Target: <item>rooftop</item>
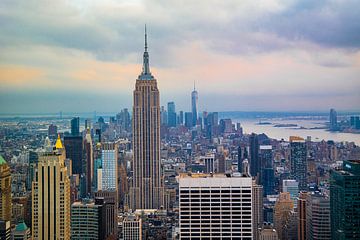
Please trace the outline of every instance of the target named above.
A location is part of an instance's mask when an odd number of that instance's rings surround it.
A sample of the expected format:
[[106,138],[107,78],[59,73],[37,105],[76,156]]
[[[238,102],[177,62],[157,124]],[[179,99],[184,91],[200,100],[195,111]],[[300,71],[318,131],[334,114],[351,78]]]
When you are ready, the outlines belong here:
[[7,163],[4,158],[0,155],[0,165],[4,164],[8,164]]

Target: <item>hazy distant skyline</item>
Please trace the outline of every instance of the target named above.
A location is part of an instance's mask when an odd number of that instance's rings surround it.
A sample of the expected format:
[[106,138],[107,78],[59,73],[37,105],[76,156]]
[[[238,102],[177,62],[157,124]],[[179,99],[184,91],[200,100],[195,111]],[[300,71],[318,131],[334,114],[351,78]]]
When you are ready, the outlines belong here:
[[90,112],[95,110],[101,112],[115,112],[125,107],[132,109],[132,94],[137,76],[141,73],[144,23],[147,23],[151,73],[157,78],[162,105],[174,100],[177,110],[191,111],[191,93],[194,81],[199,94],[199,110],[218,111],[326,111],[330,108],[341,110],[360,110],[360,3],[355,0],[338,0],[324,1],[298,0],[196,1],[116,1],[112,0],[94,1],[77,0],[73,1],[17,0],[2,0],[0,6],[0,113]]

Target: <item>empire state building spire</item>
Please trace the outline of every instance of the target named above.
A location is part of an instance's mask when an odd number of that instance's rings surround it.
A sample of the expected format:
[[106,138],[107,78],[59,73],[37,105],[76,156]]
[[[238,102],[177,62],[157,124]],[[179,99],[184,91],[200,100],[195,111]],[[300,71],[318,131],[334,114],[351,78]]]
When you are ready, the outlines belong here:
[[147,50],[148,49],[147,40],[147,33],[146,24],[145,27],[145,48],[143,56],[143,66],[141,75],[139,75],[139,80],[150,80],[154,79],[150,71],[149,62],[149,54]]

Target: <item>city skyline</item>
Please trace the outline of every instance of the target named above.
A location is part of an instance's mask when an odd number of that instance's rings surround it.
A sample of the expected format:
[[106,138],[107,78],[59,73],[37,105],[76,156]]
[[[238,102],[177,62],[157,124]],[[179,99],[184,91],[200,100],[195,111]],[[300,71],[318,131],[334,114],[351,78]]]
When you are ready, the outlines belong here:
[[174,100],[178,109],[187,111],[191,109],[189,98],[195,80],[199,96],[199,111],[326,111],[331,108],[354,111],[359,110],[360,94],[357,90],[360,86],[359,17],[357,13],[360,6],[354,0],[344,4],[339,1],[308,2],[310,1],[274,1],[218,2],[199,2],[182,5],[176,2],[136,1],[129,3],[108,1],[86,3],[82,1],[63,2],[13,1],[2,1],[0,15],[3,25],[1,29],[0,80],[2,87],[0,91],[0,113],[88,112],[92,111],[113,112],[125,107],[131,108],[132,86],[138,73],[143,29],[144,23],[148,24],[150,51],[154,56],[151,63],[154,74],[160,79],[161,105]]

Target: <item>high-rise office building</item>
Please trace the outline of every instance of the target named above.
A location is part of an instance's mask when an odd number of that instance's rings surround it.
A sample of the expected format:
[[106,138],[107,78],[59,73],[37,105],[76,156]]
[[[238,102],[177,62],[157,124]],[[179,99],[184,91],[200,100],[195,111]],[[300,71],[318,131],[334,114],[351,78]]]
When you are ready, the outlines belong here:
[[131,215],[132,216],[127,216],[123,219],[122,224],[122,235],[124,240],[142,240],[142,221],[140,217]]
[[44,240],[44,239],[51,240],[62,239],[66,240],[70,239],[70,180],[67,173],[67,169],[65,165],[65,150],[60,139],[59,135],[55,145],[55,150],[40,155],[36,173],[32,188],[32,235],[33,239]]
[[105,142],[107,143],[102,143],[101,147],[102,169],[102,190],[113,191],[118,191],[118,151],[117,144],[112,142]]
[[291,174],[292,178],[299,182],[299,190],[304,191],[308,190],[307,189],[307,149],[306,144],[303,138],[298,137],[294,136],[290,136],[290,148],[291,152],[290,154]]
[[84,202],[74,202],[71,206],[71,240],[79,240],[88,239],[99,240],[106,239],[105,230],[106,226],[104,225],[106,224],[105,220],[106,208],[103,198],[96,198],[95,201],[84,200]]
[[36,167],[38,162],[38,153],[30,150],[29,153],[28,169],[26,183],[26,189],[29,191],[31,191],[32,187],[32,182],[34,178],[35,172]]
[[298,209],[297,208],[298,216],[298,240],[306,240],[306,231],[307,233],[306,225],[306,221],[307,209],[306,205],[307,197],[309,194],[308,192],[300,192],[297,205]]
[[306,240],[322,240],[331,239],[330,222],[330,199],[326,196],[318,192],[314,192],[307,195],[306,206],[307,210],[306,211]]
[[64,139],[64,144],[66,151],[66,158],[71,159],[72,161],[72,174],[77,174],[82,175],[80,174],[84,173],[83,166],[83,140],[82,136],[65,136]]
[[118,199],[117,192],[115,191],[99,191],[94,193],[95,199],[100,198],[98,199],[103,199],[103,200],[105,207],[105,216],[102,217],[104,222],[106,223],[103,226],[102,230],[104,231],[105,237],[104,239],[116,239],[117,234],[118,212]]
[[167,108],[168,116],[168,120],[167,122],[169,127],[175,127],[177,123],[177,117],[175,107],[175,103],[173,102],[168,102]]
[[182,125],[184,124],[184,112],[183,111],[179,111],[179,124]]
[[242,154],[242,150],[241,146],[238,146],[237,155],[237,164],[238,172],[241,173],[242,173],[242,161],[243,159]]
[[197,124],[198,112],[198,93],[195,88],[195,82],[194,84],[194,88],[191,94],[191,104],[192,120],[192,126],[195,126]]
[[74,136],[79,136],[80,130],[80,118],[78,117],[76,117],[72,119],[71,122],[71,135]]
[[0,155],[0,220],[7,221],[11,221],[11,207],[12,203],[11,192],[11,174],[9,165],[7,163],[4,158]]
[[253,239],[252,220],[253,201],[252,190],[252,181],[251,177],[246,177],[234,176],[228,177],[223,174],[216,174],[212,175],[204,174],[193,174],[189,176],[185,174],[180,176],[179,181],[179,217],[180,239],[204,238],[225,239]]
[[57,135],[57,126],[52,124],[50,124],[48,128],[48,134],[49,138],[54,139],[56,139]]
[[331,131],[335,131],[338,130],[337,117],[337,113],[335,109],[330,109],[330,117],[329,115],[330,123],[330,129]]
[[129,132],[131,129],[131,119],[130,114],[127,108],[124,108],[120,113],[116,115],[117,120],[118,124],[120,124],[125,131]]
[[219,125],[220,129],[220,132],[223,134],[229,134],[233,132],[233,128],[232,121],[231,119],[221,119],[219,124],[220,126]]
[[188,128],[192,128],[193,124],[192,126],[193,117],[192,119],[192,113],[190,112],[185,112],[185,126]]
[[156,80],[150,72],[149,63],[149,55],[147,49],[147,36],[145,31],[145,49],[143,57],[143,69],[136,82],[134,93],[133,106],[133,180],[130,193],[130,204],[132,209],[159,209],[163,203],[163,185],[160,166],[160,108],[160,96]]
[[258,185],[254,179],[253,182],[253,187],[252,185],[253,191],[252,193],[253,197],[253,238],[254,240],[258,240],[259,238],[259,229],[261,229],[263,225],[264,220],[263,215],[263,187],[262,185]]
[[261,164],[259,160],[259,145],[258,136],[254,133],[253,132],[250,136],[249,140],[250,152],[250,175],[256,178],[258,177],[261,171]]
[[160,112],[160,122],[161,126],[167,126],[168,122],[168,115],[167,111],[166,111],[164,106],[162,106]]
[[279,197],[276,202],[274,208],[274,226],[277,232],[279,237],[281,240],[285,239],[284,236],[284,228],[289,220],[291,215],[291,213],[293,210],[293,202],[290,197],[290,193],[286,192],[282,193],[280,193]]
[[87,195],[91,195],[92,191],[94,174],[94,164],[93,145],[91,136],[90,129],[87,129],[87,132],[85,136],[84,143],[84,149],[86,168],[86,193]]
[[330,195],[331,217],[331,239],[360,239],[360,215],[359,211],[360,201],[360,160],[355,160],[353,161],[344,161],[342,170],[334,170],[331,172],[330,185]]
[[275,182],[274,170],[273,165],[273,157],[272,146],[270,145],[260,145],[259,150],[259,160],[261,164],[260,169],[261,169],[260,180],[260,184],[263,185],[263,191],[264,197],[268,195],[270,195],[274,194]]
[[282,189],[283,187],[282,192],[289,192],[290,194],[290,196],[294,203],[294,208],[297,208],[297,204],[299,193],[299,185],[297,181],[295,180],[289,179],[285,179],[287,180],[283,180]]

